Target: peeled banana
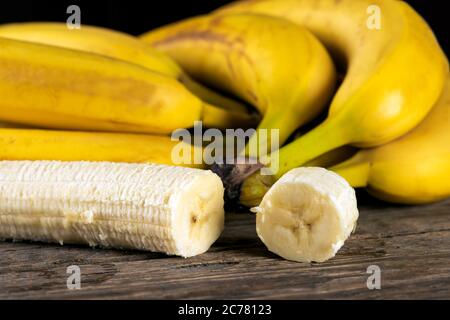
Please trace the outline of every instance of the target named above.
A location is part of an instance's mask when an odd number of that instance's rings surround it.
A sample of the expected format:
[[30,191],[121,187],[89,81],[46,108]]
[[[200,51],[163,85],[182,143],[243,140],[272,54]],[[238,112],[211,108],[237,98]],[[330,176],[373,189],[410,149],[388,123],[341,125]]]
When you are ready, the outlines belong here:
[[[264,116],[258,129],[279,129],[279,144],[283,143],[295,129],[317,116],[323,109],[331,97],[335,83],[335,70],[331,59],[320,42],[305,29],[285,20],[261,15],[246,14],[225,16],[203,16],[190,19],[151,31],[141,36],[142,40],[165,52],[181,65],[190,75],[206,83],[234,94],[256,107]],[[271,134],[263,135],[255,134],[249,142],[250,146],[258,146],[260,150],[271,150]],[[258,149],[247,150],[250,156],[258,156]]]
[[[241,13],[258,13],[281,17],[308,28],[337,56],[337,60],[346,60],[347,71],[343,82],[332,101],[327,119],[315,128],[286,146],[272,153],[265,162],[278,169],[274,173],[274,181],[291,169],[302,165],[308,161],[328,151],[343,145],[350,144],[361,147],[372,147],[392,141],[417,126],[428,113],[440,95],[448,75],[448,62],[431,30],[423,19],[407,4],[402,1],[380,0],[341,1],[327,0],[310,1],[306,0],[267,0],[253,1],[238,1],[218,11],[217,15]],[[380,28],[374,29],[370,22],[372,18],[367,11],[377,5],[382,15]],[[228,179],[239,182],[241,178]]]
[[450,197],[450,81],[448,81],[446,87],[439,100],[425,120],[411,132],[401,138],[390,143],[379,147],[360,151],[356,155],[331,169],[342,176],[354,187],[367,187],[368,191],[375,196],[386,201],[407,204],[422,204],[437,201]]
[[[170,137],[163,136],[119,133],[112,133],[68,131],[14,128],[0,128],[0,160],[28,160],[99,161],[145,163],[152,163],[202,168],[202,162],[195,164],[196,153],[202,154],[202,148],[191,145],[183,142],[171,141]],[[177,149],[180,153],[174,153]],[[186,155],[181,153],[186,151]]]
[[203,86],[188,76],[180,67],[176,62],[166,55],[143,43],[133,36],[120,32],[99,27],[84,25],[79,29],[68,29],[66,24],[62,23],[38,22],[30,23],[16,23],[0,25],[0,37],[44,44],[90,52],[126,61],[135,64],[178,80],[182,83],[192,92],[210,105],[205,105],[205,108],[213,108],[213,105],[226,107],[229,111],[242,112],[244,118],[247,111],[245,106],[233,100],[219,94]]
[[325,169],[316,167],[304,167],[291,170],[275,183],[265,195],[259,206],[251,209],[257,213],[256,228],[258,235],[268,249],[286,259],[301,262],[322,262],[332,258],[343,245],[345,241],[355,229],[359,214],[354,189],[342,178],[338,175]]
[[223,228],[224,221],[223,198],[223,187],[219,178],[209,171],[195,169],[158,165],[97,162],[17,161],[0,161],[0,238],[5,239],[87,244],[94,246],[147,250],[188,257],[205,252],[219,236]]

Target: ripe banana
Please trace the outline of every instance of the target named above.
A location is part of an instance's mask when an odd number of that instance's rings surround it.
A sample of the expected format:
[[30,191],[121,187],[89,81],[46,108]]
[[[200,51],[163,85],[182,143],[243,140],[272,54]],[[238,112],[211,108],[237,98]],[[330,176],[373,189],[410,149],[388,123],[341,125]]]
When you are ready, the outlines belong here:
[[446,88],[439,100],[425,120],[415,129],[401,138],[390,143],[376,148],[360,151],[350,159],[330,169],[343,176],[353,187],[367,187],[369,192],[379,198],[387,201],[406,204],[422,204],[440,200],[450,196],[450,81],[448,80]]
[[[333,93],[335,82],[335,70],[331,59],[319,41],[305,29],[285,20],[261,15],[247,14],[225,16],[207,16],[197,17],[157,29],[141,36],[143,40],[172,57],[193,77],[213,86],[228,91],[256,107],[264,115],[258,129],[279,129],[279,139],[281,145],[296,128],[312,119],[321,112]],[[262,150],[271,150],[270,133],[266,135],[254,135],[248,145],[258,146]],[[251,156],[258,156],[258,150],[247,150]]]
[[[129,63],[90,53],[29,42],[0,38],[0,97],[0,120],[51,128],[110,131],[139,132],[165,134],[171,133],[175,129],[192,127],[194,121],[202,120],[204,114],[213,126],[222,125],[226,128],[235,124],[233,116],[228,116],[226,110],[218,108],[204,110],[205,104],[174,79]],[[217,119],[217,115],[224,118]]]
[[[196,82],[185,73],[176,62],[166,55],[150,47],[131,35],[103,28],[83,25],[81,29],[69,30],[65,24],[61,23],[34,23],[17,23],[0,25],[0,37],[19,40],[39,43],[89,52],[103,55],[133,63],[178,80],[182,83],[193,93],[209,104],[224,107],[230,111],[239,112],[244,113],[243,118],[247,111],[245,106],[233,100],[218,94],[211,90]],[[212,106],[206,105],[205,108],[212,108]]]
[[258,235],[270,251],[286,259],[301,262],[322,262],[332,258],[343,245],[354,229],[359,215],[357,207],[355,192],[343,178],[323,168],[311,167],[304,167],[291,170],[275,183],[265,195],[260,205],[252,210],[257,213],[256,226]]
[[[4,120],[55,128],[85,129],[89,130],[126,131],[168,133],[177,128],[191,127],[194,121],[201,118],[202,102],[186,90],[183,86],[173,79],[128,63],[93,54],[45,45],[0,38],[0,97],[0,118]],[[181,116],[174,116],[177,112]]]
[[[386,143],[399,137],[415,127],[427,114],[437,100],[448,76],[448,62],[428,25],[412,8],[402,1],[380,0],[339,0],[319,0],[315,1],[301,0],[261,0],[259,1],[240,1],[215,13],[219,15],[251,12],[282,17],[308,28],[333,52],[347,61],[347,73],[332,102],[327,119],[303,136],[273,153],[265,162],[278,169],[274,174],[274,180],[278,179],[286,172],[328,151],[347,144],[363,147],[372,147]],[[368,21],[372,18],[367,12],[377,7],[381,12],[380,29],[374,29]],[[235,177],[229,180],[237,184],[243,180]]]
[[[203,164],[194,164],[195,153],[201,153],[202,149],[183,142],[171,141],[169,137],[136,134],[69,131],[62,131],[31,129],[0,128],[0,160],[50,160],[73,161],[79,160],[120,162],[149,163],[190,166],[201,168]],[[183,154],[171,153],[178,151],[189,152],[184,165],[173,157],[178,156],[182,159]]]
[[211,172],[195,169],[157,165],[98,162],[0,161],[0,238],[5,239],[87,244],[94,246],[147,250],[188,257],[204,253],[219,236],[224,225],[223,187],[219,178]]

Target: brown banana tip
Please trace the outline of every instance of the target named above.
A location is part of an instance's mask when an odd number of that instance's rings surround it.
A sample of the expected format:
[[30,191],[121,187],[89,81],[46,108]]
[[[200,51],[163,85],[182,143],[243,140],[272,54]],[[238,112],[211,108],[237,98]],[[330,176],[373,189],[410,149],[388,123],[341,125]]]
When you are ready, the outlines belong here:
[[239,208],[239,202],[242,183],[250,176],[264,166],[260,163],[255,161],[250,161],[246,158],[239,158],[232,161],[225,161],[225,163],[219,164],[215,164],[211,166],[211,170],[218,175],[221,179],[225,188],[224,199],[225,197],[225,203],[228,207],[235,208]]

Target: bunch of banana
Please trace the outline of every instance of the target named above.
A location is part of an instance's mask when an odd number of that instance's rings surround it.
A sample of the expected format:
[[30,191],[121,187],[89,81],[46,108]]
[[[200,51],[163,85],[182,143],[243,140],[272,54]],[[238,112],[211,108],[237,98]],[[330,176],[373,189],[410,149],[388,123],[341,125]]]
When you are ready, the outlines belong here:
[[[440,95],[448,75],[448,62],[431,30],[423,19],[408,5],[402,1],[380,0],[341,1],[325,0],[310,1],[306,0],[264,0],[256,1],[251,0],[237,2],[218,11],[215,15],[220,16],[241,13],[258,13],[281,17],[308,28],[314,34],[339,58],[345,59],[347,66],[345,77],[331,103],[327,118],[319,125],[301,137],[271,154],[264,162],[278,169],[270,178],[247,179],[243,183],[240,194],[242,198],[261,199],[267,187],[261,184],[261,180],[270,185],[290,169],[303,165],[308,161],[329,151],[348,144],[364,148],[382,145],[403,135],[419,124],[428,113]],[[368,25],[368,9],[372,6],[377,6],[382,14],[381,25],[375,30]],[[225,180],[236,184],[229,189],[235,191],[237,185],[245,179],[237,176],[242,172],[248,173],[250,169],[244,170],[228,170],[233,176]]]
[[[194,81],[169,57],[147,46],[136,38],[111,30],[86,26],[78,30],[68,30],[65,24],[53,23],[20,23],[0,26],[0,42],[2,49],[0,56],[0,119],[16,122],[0,123],[0,159],[13,160],[79,160],[129,162],[147,162],[202,167],[199,163],[173,163],[172,152],[179,146],[168,137],[128,134],[134,132],[167,134],[178,128],[190,127],[197,120],[202,120],[206,126],[220,128],[255,126],[258,119],[247,111],[245,106],[219,95]],[[84,130],[80,131],[64,131],[40,130],[36,127]],[[216,104],[221,108],[203,102],[191,93]],[[85,130],[117,131],[117,133],[89,132]],[[191,153],[198,148],[185,145],[184,151],[191,149]]]
[[[279,143],[285,142],[295,129],[311,120],[321,112],[331,97],[335,83],[335,70],[331,59],[319,41],[307,30],[286,20],[256,14],[239,14],[227,16],[201,16],[157,29],[141,36],[144,41],[167,54],[182,66],[192,76],[206,83],[230,92],[256,107],[264,116],[258,129],[279,129]],[[260,150],[271,150],[270,133],[263,135],[255,134],[248,145],[258,146]],[[257,147],[247,152],[252,156],[258,156]]]

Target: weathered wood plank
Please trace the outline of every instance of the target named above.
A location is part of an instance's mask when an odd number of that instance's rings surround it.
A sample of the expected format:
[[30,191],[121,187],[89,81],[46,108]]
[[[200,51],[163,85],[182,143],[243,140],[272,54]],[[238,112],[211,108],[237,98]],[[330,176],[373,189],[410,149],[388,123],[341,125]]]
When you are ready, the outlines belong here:
[[[222,236],[208,253],[189,259],[170,257],[155,253],[94,249],[76,246],[64,246],[35,243],[22,243],[0,242],[0,299],[19,298],[89,298],[192,298],[196,299],[217,298],[251,299],[256,298],[292,299],[303,298],[450,298],[450,201],[424,206],[407,207],[385,204],[363,196],[360,200],[361,215],[356,233],[334,259],[322,264],[304,264],[285,261],[268,252],[256,236],[253,214],[228,214],[226,229]],[[82,269],[81,290],[68,290],[66,286],[66,268],[70,265],[77,265]],[[377,264],[382,269],[382,290],[367,290],[367,266]]]

